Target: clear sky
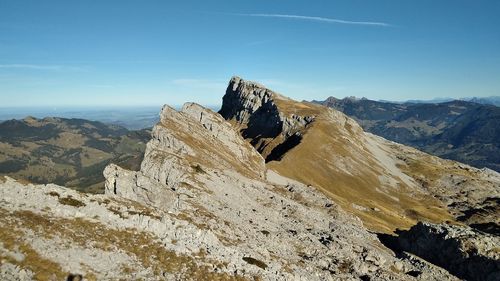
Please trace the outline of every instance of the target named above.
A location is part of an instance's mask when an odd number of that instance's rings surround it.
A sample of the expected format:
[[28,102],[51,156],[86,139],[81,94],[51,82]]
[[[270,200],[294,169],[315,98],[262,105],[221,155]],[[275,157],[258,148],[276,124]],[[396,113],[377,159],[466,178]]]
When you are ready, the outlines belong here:
[[500,0],[403,0],[287,1],[283,0],[243,1],[155,1],[141,0],[49,1],[0,0],[0,106],[137,105],[180,104],[188,100],[208,105],[220,104],[228,81],[233,74],[248,79],[258,81],[283,94],[299,100],[323,99],[332,95],[337,97],[352,96],[391,100],[500,95]]

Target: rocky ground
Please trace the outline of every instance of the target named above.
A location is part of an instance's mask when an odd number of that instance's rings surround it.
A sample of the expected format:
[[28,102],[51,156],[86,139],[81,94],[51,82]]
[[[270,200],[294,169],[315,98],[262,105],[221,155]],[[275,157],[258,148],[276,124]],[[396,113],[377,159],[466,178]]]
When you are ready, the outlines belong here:
[[[139,171],[132,171],[110,164],[104,171],[106,191],[104,195],[85,194],[58,186],[24,184],[7,177],[0,178],[0,280],[57,280],[80,275],[86,280],[404,280],[457,280],[464,277],[447,263],[440,263],[422,253],[430,246],[412,247],[414,234],[434,231],[409,229],[408,235],[398,231],[399,236],[378,235],[365,226],[368,215],[386,210],[369,209],[361,197],[349,203],[350,208],[344,209],[346,200],[318,185],[288,177],[275,164],[285,160],[312,135],[308,128],[320,120],[342,126],[362,137],[363,131],[341,113],[328,109],[328,117],[301,113],[315,113],[306,105],[299,105],[302,111],[274,111],[276,96],[254,83],[242,85],[261,91],[262,96],[236,100],[231,93],[242,93],[234,82],[243,83],[241,79],[233,78],[223,102],[236,110],[229,113],[238,116],[228,122],[220,114],[189,102],[179,111],[167,106],[162,109],[160,121],[154,128]],[[463,226],[453,226],[458,232],[465,231],[467,235],[429,235],[431,245],[446,247],[455,240],[471,241],[470,234],[485,243],[467,243],[467,250],[492,262],[482,276],[487,280],[499,280],[497,238],[491,234],[484,240],[477,230]],[[391,175],[379,181],[394,185],[397,177],[415,184],[416,192],[432,197],[433,186],[415,182],[417,176],[397,167],[396,156],[386,151],[392,145],[367,135],[353,144],[370,138],[371,143],[359,147],[360,151],[369,151],[374,159],[385,159],[386,168],[392,163]],[[447,258],[467,267],[471,259],[458,257],[451,249]],[[262,124],[262,120],[276,120],[280,126]],[[315,158],[325,166],[334,165],[325,158]],[[296,106],[295,102],[279,96],[280,102]],[[347,156],[341,170],[358,162],[351,162]],[[493,197],[499,188],[486,185]],[[380,215],[379,220],[388,226],[391,222]],[[272,119],[253,114],[267,104],[260,112]],[[258,137],[255,125],[266,133]],[[489,180],[493,183],[499,178],[494,172]],[[470,206],[474,201],[462,200],[463,206]],[[296,163],[304,169],[309,161]],[[237,110],[241,104],[247,111]],[[481,193],[475,198],[481,201]]]

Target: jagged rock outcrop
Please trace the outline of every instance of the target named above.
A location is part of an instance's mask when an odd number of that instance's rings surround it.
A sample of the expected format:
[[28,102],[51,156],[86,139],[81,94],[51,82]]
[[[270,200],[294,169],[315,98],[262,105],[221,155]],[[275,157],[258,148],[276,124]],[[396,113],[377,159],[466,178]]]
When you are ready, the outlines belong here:
[[279,109],[276,103],[277,99],[285,101],[290,100],[274,92],[257,83],[246,81],[238,77],[233,77],[230,81],[224,97],[222,107],[219,112],[225,119],[230,120],[239,128],[243,137],[247,139],[251,139],[251,142],[267,161],[279,159],[282,154],[300,142],[301,136],[301,132],[314,120],[315,116],[303,116],[292,114],[289,116],[282,113]]
[[457,277],[467,280],[480,280],[491,281],[500,279],[500,254],[498,250],[498,245],[500,245],[500,238],[497,236],[486,234],[467,227],[451,225],[440,225],[425,223],[419,223],[406,231],[398,231],[398,237],[388,237],[387,242],[392,247],[399,251],[405,251],[422,257],[429,261],[446,269]]

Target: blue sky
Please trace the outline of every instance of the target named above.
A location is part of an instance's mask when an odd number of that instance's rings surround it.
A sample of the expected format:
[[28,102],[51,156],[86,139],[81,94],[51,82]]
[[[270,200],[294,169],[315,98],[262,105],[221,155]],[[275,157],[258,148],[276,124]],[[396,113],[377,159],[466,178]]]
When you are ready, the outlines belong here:
[[229,78],[233,75],[260,82],[275,90],[298,100],[323,99],[332,95],[337,97],[352,96],[391,100],[500,95],[500,1],[462,0],[322,1],[289,1],[277,0],[255,1],[47,1],[0,0],[0,88],[1,106],[123,106],[140,106],[166,104],[177,105],[189,100],[208,105],[220,104]]

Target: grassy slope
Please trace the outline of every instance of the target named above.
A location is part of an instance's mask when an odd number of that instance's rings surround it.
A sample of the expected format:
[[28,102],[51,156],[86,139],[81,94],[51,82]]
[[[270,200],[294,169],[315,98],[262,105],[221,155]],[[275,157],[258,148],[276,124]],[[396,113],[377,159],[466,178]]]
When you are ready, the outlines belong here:
[[[326,109],[315,105],[282,100],[277,102],[278,107],[285,109],[283,114],[310,115],[316,115],[316,121],[304,133],[302,142],[286,154],[282,160],[268,163],[269,167],[284,175],[317,187],[327,194],[344,208],[358,215],[370,229],[378,231],[389,232],[397,228],[405,228],[415,224],[418,219],[425,218],[432,221],[443,221],[452,219],[442,204],[438,201],[425,195],[395,176],[391,176],[397,182],[397,187],[385,184],[380,180],[380,176],[388,176],[385,168],[365,144],[365,134],[351,122],[337,123],[328,115]],[[339,114],[340,118],[346,118]]]

